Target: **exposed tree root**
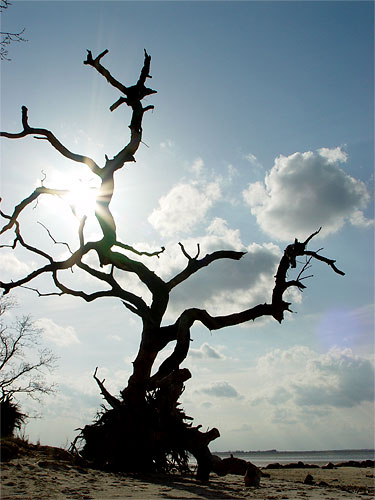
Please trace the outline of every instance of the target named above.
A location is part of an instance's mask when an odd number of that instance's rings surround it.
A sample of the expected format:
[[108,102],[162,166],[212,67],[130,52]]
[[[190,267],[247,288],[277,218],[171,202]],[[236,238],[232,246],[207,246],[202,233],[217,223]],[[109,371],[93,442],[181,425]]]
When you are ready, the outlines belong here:
[[[82,457],[95,467],[114,471],[133,472],[171,472],[190,473],[189,464],[189,453],[195,457],[198,465],[196,478],[207,481],[211,470],[211,454],[208,447],[209,442],[219,436],[218,429],[213,429],[205,433],[201,432],[198,427],[193,427],[191,423],[192,418],[187,416],[181,408],[177,400],[183,390],[184,369],[167,378],[163,385],[156,390],[147,393],[143,401],[136,404],[117,400],[119,404],[109,409],[103,407],[96,420],[93,424],[87,425],[82,429],[80,437],[84,442],[81,452]],[[104,389],[103,383],[97,380],[104,396],[112,401],[112,396]]]

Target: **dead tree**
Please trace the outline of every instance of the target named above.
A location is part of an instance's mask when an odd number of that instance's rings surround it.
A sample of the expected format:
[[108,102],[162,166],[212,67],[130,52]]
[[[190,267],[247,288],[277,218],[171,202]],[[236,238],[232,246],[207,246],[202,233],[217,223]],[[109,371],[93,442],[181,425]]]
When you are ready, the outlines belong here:
[[55,390],[55,386],[47,381],[46,375],[55,369],[57,359],[48,348],[40,348],[40,340],[41,330],[37,328],[30,316],[19,317],[12,323],[6,322],[4,318],[6,312],[16,307],[16,303],[8,297],[1,297],[0,302],[0,411],[1,437],[13,434],[14,430],[20,427],[28,416],[21,412],[21,408],[17,398],[20,394],[26,395],[39,402],[42,396],[52,394]]
[[[100,166],[93,159],[73,152],[63,145],[50,130],[29,125],[28,108],[22,107],[22,129],[19,133],[1,132],[1,136],[10,139],[20,139],[29,135],[45,140],[63,156],[86,166],[100,179],[100,187],[96,202],[96,217],[101,229],[101,238],[96,241],[86,241],[84,236],[85,216],[78,222],[78,245],[65,260],[57,260],[45,251],[26,242],[22,235],[19,214],[42,195],[63,195],[65,191],[44,186],[38,187],[15,207],[12,214],[0,213],[6,221],[0,234],[14,229],[15,236],[11,247],[21,246],[45,260],[45,264],[20,279],[8,282],[0,281],[0,286],[5,294],[17,287],[32,287],[30,282],[42,275],[49,274],[57,290],[47,294],[69,294],[83,299],[88,302],[107,296],[118,298],[133,313],[141,318],[142,328],[139,350],[133,365],[133,371],[119,398],[110,394],[95,372],[94,377],[109,408],[102,411],[93,424],[85,426],[81,433],[84,443],[82,454],[97,466],[120,470],[170,470],[174,467],[186,468],[188,451],[196,457],[198,464],[197,478],[207,481],[211,468],[211,456],[208,445],[220,435],[216,427],[206,432],[200,432],[200,426],[193,426],[191,420],[179,406],[178,400],[184,388],[184,384],[191,376],[189,370],[180,368],[188,353],[190,344],[190,328],[198,321],[211,331],[251,321],[263,316],[269,316],[281,323],[291,305],[283,297],[285,292],[292,287],[304,290],[303,275],[313,259],[326,263],[338,274],[345,274],[335,267],[335,261],[307,249],[307,245],[319,230],[302,243],[297,240],[286,248],[277,269],[271,302],[252,306],[237,313],[214,317],[204,309],[190,308],[183,311],[173,324],[162,326],[170,295],[173,290],[200,270],[223,259],[240,260],[245,252],[229,250],[214,251],[201,257],[199,251],[194,257],[179,243],[187,265],[169,280],[163,279],[141,262],[137,256],[146,255],[152,258],[161,254],[164,248],[151,253],[142,252],[120,241],[117,236],[116,225],[109,206],[114,192],[114,174],[127,163],[135,161],[135,155],[142,139],[142,121],[145,112],[154,106],[142,106],[143,98],[156,92],[145,85],[150,75],[151,56],[145,51],[143,67],[136,85],[127,87],[114,78],[101,62],[108,49],[94,58],[90,50],[84,64],[93,68],[121,93],[120,98],[109,108],[113,110],[124,103],[131,108],[130,139],[127,145],[112,158],[105,157],[105,164]],[[63,281],[63,270],[78,268],[106,285],[108,289],[89,293],[67,286]],[[123,287],[115,276],[118,272],[132,273],[146,286],[151,294],[149,303]],[[173,351],[151,377],[151,371],[158,354],[170,343],[175,343]],[[296,267],[296,258],[305,256],[306,261],[296,278],[288,279],[288,269]],[[96,253],[101,267],[91,267],[82,259],[90,253]],[[41,297],[46,294],[34,289]]]

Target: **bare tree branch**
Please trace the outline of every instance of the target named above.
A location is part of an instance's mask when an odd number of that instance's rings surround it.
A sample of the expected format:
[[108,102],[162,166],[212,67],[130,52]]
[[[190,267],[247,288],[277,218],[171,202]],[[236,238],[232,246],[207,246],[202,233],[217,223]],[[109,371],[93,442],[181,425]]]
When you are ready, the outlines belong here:
[[21,31],[17,32],[10,32],[0,31],[0,60],[5,60],[9,61],[12,60],[8,57],[8,53],[7,46],[14,42],[25,42],[29,41],[22,36],[25,31],[24,27]]
[[90,168],[93,173],[101,177],[101,169],[94,160],[86,156],[76,154],[67,149],[55,136],[51,131],[41,128],[33,128],[28,125],[28,110],[26,106],[22,106],[22,119],[23,131],[18,133],[0,132],[0,137],[4,137],[12,139],[16,139],[32,135],[42,136],[58,151],[65,157],[73,161],[85,164]]
[[336,267],[335,264],[336,261],[332,259],[327,258],[320,255],[316,252],[311,251],[307,251],[306,250],[305,255],[310,255],[316,259],[326,263],[338,274],[342,275],[343,277],[345,274],[345,273]]
[[112,76],[108,70],[101,65],[100,60],[109,52],[107,48],[100,54],[95,58],[93,58],[91,50],[87,50],[87,57],[83,64],[89,65],[95,68],[99,73],[103,75],[110,84],[119,90],[126,95],[127,88]]
[[[37,269],[33,271],[23,278],[16,281],[4,282],[0,281],[0,288],[4,289],[4,294],[8,294],[11,289],[24,285],[39,276],[46,273],[54,273],[59,270],[62,270],[71,268],[79,262],[84,255],[95,247],[95,243],[87,243],[81,248],[75,252],[68,258],[62,261],[54,261],[52,257],[46,256],[50,259],[50,263]],[[27,249],[31,249],[34,247],[30,247],[25,245]],[[37,253],[42,254],[39,250]]]
[[159,259],[160,254],[161,254],[165,251],[165,247],[163,246],[162,245],[161,250],[153,252],[139,251],[133,247],[131,246],[118,241],[117,240],[113,246],[117,246],[126,250],[128,250],[140,256],[149,256],[147,257],[157,256]]
[[[5,60],[9,61],[11,60],[8,56],[8,51],[7,47],[13,42],[28,42],[22,35],[26,32],[24,27],[22,30],[18,32],[0,31],[0,60]],[[0,14],[12,4],[7,0],[0,0]]]
[[25,316],[18,318],[11,325],[4,322],[3,316],[6,310],[15,306],[15,303],[10,299],[2,297],[0,303],[0,403],[16,394],[27,394],[37,400],[41,394],[49,394],[54,391],[54,385],[47,382],[44,376],[44,371],[50,372],[55,368],[56,358],[49,349],[46,348],[37,350],[41,330],[36,327],[30,316]]
[[102,394],[105,399],[110,405],[113,409],[118,408],[121,406],[121,402],[107,391],[107,390],[104,386],[105,379],[104,378],[101,382],[96,375],[97,373],[98,367],[96,367],[93,377],[97,383],[100,389],[101,394]]
[[92,268],[83,262],[78,262],[78,267],[82,269],[92,276],[98,279],[107,283],[111,287],[112,295],[117,297],[123,300],[125,305],[129,308],[129,303],[133,305],[134,309],[131,311],[142,317],[146,317],[149,313],[149,309],[148,307],[141,297],[139,297],[132,293],[123,289],[118,283],[115,279],[112,273],[110,274],[104,273]]
[[31,287],[24,285],[20,285],[20,288],[22,288],[33,291],[34,292],[40,297],[55,296],[62,296],[63,294],[63,292],[59,291],[61,292],[54,291],[56,292],[41,292],[36,288]]
[[179,241],[179,245],[183,254],[188,260],[188,261],[195,260],[197,259],[200,253],[200,246],[198,242],[197,246],[197,253],[195,257],[193,258],[189,255],[185,249],[184,245],[180,242]]
[[62,293],[82,298],[87,302],[91,302],[99,298],[106,297],[113,297],[114,295],[112,290],[104,290],[91,293],[87,293],[81,290],[75,290],[68,287],[62,283],[58,278],[56,269],[52,273],[53,280],[56,287],[61,290]]
[[[69,193],[69,190],[53,189],[42,186],[37,188],[26,198],[15,207],[12,216],[8,216],[0,212],[1,216],[8,219],[9,221],[0,231],[0,235],[9,229],[11,229],[16,222],[17,218],[24,208],[25,208],[35,200],[42,194],[47,194],[57,196],[63,196]],[[1,203],[1,197],[0,200]]]
[[94,67],[99,73],[103,75],[110,84],[122,92],[127,97],[125,98],[121,97],[115,104],[111,106],[111,112],[124,102],[131,106],[136,102],[141,101],[146,96],[156,93],[156,91],[145,87],[146,78],[151,78],[149,73],[150,67],[151,56],[147,54],[146,50],[144,51],[145,57],[144,65],[141,71],[141,74],[136,85],[130,87],[126,87],[113,77],[108,70],[101,65],[100,59],[109,52],[107,49],[94,59],[90,50],[87,50],[88,54],[84,64]]
[[68,250],[71,254],[73,253],[68,243],[64,242],[57,241],[52,235],[50,231],[44,224],[39,221],[36,222],[41,225],[46,231],[49,237],[50,237],[54,244],[58,244],[66,246]]

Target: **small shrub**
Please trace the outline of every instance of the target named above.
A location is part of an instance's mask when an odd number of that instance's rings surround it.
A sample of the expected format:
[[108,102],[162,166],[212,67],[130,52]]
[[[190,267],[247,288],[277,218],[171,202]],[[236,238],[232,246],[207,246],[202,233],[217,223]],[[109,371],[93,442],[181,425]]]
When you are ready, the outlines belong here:
[[7,396],[0,400],[0,418],[1,436],[5,437],[13,435],[15,430],[20,428],[25,421],[26,415],[21,412],[18,404],[13,401],[11,397]]

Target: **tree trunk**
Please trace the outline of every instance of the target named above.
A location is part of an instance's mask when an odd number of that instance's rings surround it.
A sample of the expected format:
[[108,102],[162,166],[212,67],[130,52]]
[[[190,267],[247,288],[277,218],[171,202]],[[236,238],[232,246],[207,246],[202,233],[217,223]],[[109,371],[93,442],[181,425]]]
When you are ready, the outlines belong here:
[[197,480],[208,481],[211,468],[211,454],[207,445],[220,435],[217,428],[205,433],[200,432],[199,427],[192,427],[192,418],[186,415],[178,401],[184,390],[184,384],[191,376],[189,369],[174,369],[167,375],[159,379],[151,377],[152,366],[158,353],[156,346],[160,341],[160,329],[144,329],[138,354],[133,364],[133,372],[126,388],[122,391],[120,400],[113,396],[104,388],[104,381],[99,380],[95,370],[94,377],[100,388],[101,393],[112,409],[103,409],[94,423],[85,426],[80,435],[85,443],[81,454],[96,467],[119,471],[167,472],[175,470],[186,472],[189,468],[189,453],[193,455],[197,462]]

